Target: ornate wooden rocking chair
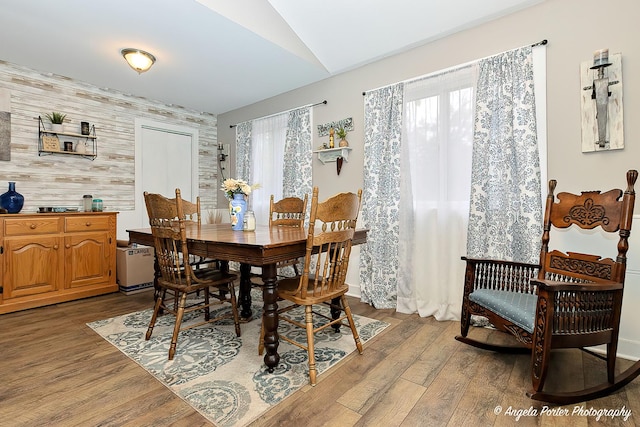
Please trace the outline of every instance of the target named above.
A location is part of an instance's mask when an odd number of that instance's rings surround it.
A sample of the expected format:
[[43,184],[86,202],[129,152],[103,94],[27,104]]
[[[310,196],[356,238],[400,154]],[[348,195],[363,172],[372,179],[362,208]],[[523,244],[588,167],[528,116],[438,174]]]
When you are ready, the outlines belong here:
[[[640,360],[618,375],[615,374],[616,355],[625,278],[626,260],[635,199],[634,185],[638,176],[638,171],[630,170],[627,174],[627,191],[616,189],[602,193],[598,191],[583,192],[579,195],[559,193],[556,201],[554,195],[556,181],[551,179],[547,198],[539,265],[481,259],[462,258],[467,261],[462,309],[461,334],[456,340],[481,348],[495,351],[518,353],[531,352],[531,371],[533,387],[527,394],[531,399],[560,404],[570,404],[606,396],[626,385],[640,374]],[[608,382],[582,390],[563,392],[544,392],[543,388],[553,349],[590,347],[606,343],[606,357],[597,355],[606,361]],[[550,233],[555,230],[567,228],[573,225],[589,230],[599,228],[608,233],[620,233],[615,259],[573,252],[565,253],[549,249]],[[468,337],[471,314],[485,317],[499,330],[513,334],[518,342],[518,346],[502,346],[478,341]],[[588,233],[591,238],[602,238],[599,234]]]

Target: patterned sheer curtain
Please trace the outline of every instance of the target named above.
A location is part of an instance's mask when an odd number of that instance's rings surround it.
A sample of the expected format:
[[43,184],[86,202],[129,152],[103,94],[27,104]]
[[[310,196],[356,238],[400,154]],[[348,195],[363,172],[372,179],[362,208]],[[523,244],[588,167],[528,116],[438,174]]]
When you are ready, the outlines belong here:
[[397,282],[399,266],[399,244],[400,162],[400,141],[402,130],[402,113],[403,83],[368,92],[365,96],[364,177],[362,212],[362,226],[369,229],[366,245],[362,247],[360,254],[360,267],[361,299],[377,308],[396,308]]
[[249,198],[249,208],[255,212],[257,224],[268,224],[269,202],[272,193],[277,200],[285,196],[300,196],[311,192],[312,184],[312,175],[311,171],[312,157],[311,136],[312,138],[310,106],[242,123],[236,127],[236,140],[237,148],[236,167],[238,178],[246,179],[250,184],[261,184]]
[[532,47],[525,47],[494,56],[480,61],[477,94],[477,115],[475,123],[471,188],[471,200],[467,246],[467,254],[471,257],[485,257],[525,262],[537,262],[542,225],[541,172],[537,133]]
[[284,152],[284,163],[282,192],[276,196],[276,200],[282,197],[295,197],[304,198],[305,193],[311,197],[312,187],[312,141],[311,110],[310,106],[289,111]]
[[404,98],[403,132],[401,154],[400,219],[400,257],[398,283],[397,311],[405,313],[418,313],[421,317],[432,316],[439,320],[459,320],[464,270],[460,257],[465,251],[469,204],[469,190],[473,133],[475,81],[475,66],[466,66],[405,83]]
[[249,121],[240,123],[236,127],[236,160],[235,164],[236,168],[236,175],[234,178],[239,179],[243,179],[251,183],[253,182],[250,171],[251,159],[252,122]]

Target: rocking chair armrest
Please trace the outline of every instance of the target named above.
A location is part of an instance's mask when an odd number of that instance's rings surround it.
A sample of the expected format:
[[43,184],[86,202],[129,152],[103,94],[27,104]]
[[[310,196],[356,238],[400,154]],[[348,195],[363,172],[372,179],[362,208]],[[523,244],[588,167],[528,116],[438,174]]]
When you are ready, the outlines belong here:
[[534,278],[530,281],[539,288],[539,290],[550,292],[572,291],[577,292],[585,291],[590,292],[600,292],[622,290],[623,288],[623,284],[618,282],[606,283],[597,283],[593,282],[587,283],[577,283],[549,280],[543,280]]

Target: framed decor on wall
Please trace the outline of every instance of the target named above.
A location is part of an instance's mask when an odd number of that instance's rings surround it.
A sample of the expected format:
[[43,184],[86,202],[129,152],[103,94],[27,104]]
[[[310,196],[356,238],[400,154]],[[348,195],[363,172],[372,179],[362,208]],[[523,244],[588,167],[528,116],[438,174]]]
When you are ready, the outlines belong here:
[[11,161],[11,155],[10,144],[11,142],[11,124],[10,101],[10,92],[5,89],[0,89],[0,161]]
[[594,61],[585,61],[580,64],[582,149],[582,153],[624,149],[623,106],[622,61],[620,53],[608,56],[608,48],[594,52]]
[[320,137],[329,135],[331,128],[337,129],[342,128],[347,131],[353,131],[353,118],[347,118],[341,120],[323,124],[317,126],[318,132],[318,136]]

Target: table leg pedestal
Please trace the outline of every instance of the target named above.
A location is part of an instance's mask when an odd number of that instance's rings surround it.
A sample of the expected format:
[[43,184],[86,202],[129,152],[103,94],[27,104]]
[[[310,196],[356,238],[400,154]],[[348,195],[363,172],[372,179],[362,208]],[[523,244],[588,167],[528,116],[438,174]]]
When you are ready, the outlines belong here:
[[240,305],[240,316],[242,321],[247,321],[251,320],[252,316],[252,311],[251,307],[252,303],[251,296],[251,288],[252,286],[250,278],[251,265],[242,263],[240,266],[240,283],[239,296],[238,300]]
[[262,278],[264,283],[263,290],[263,298],[264,304],[262,321],[265,329],[264,344],[265,351],[264,362],[268,368],[268,372],[272,373],[279,363],[280,357],[277,352],[279,340],[277,329],[278,325],[276,282],[276,273],[277,269],[275,264],[262,266]]

